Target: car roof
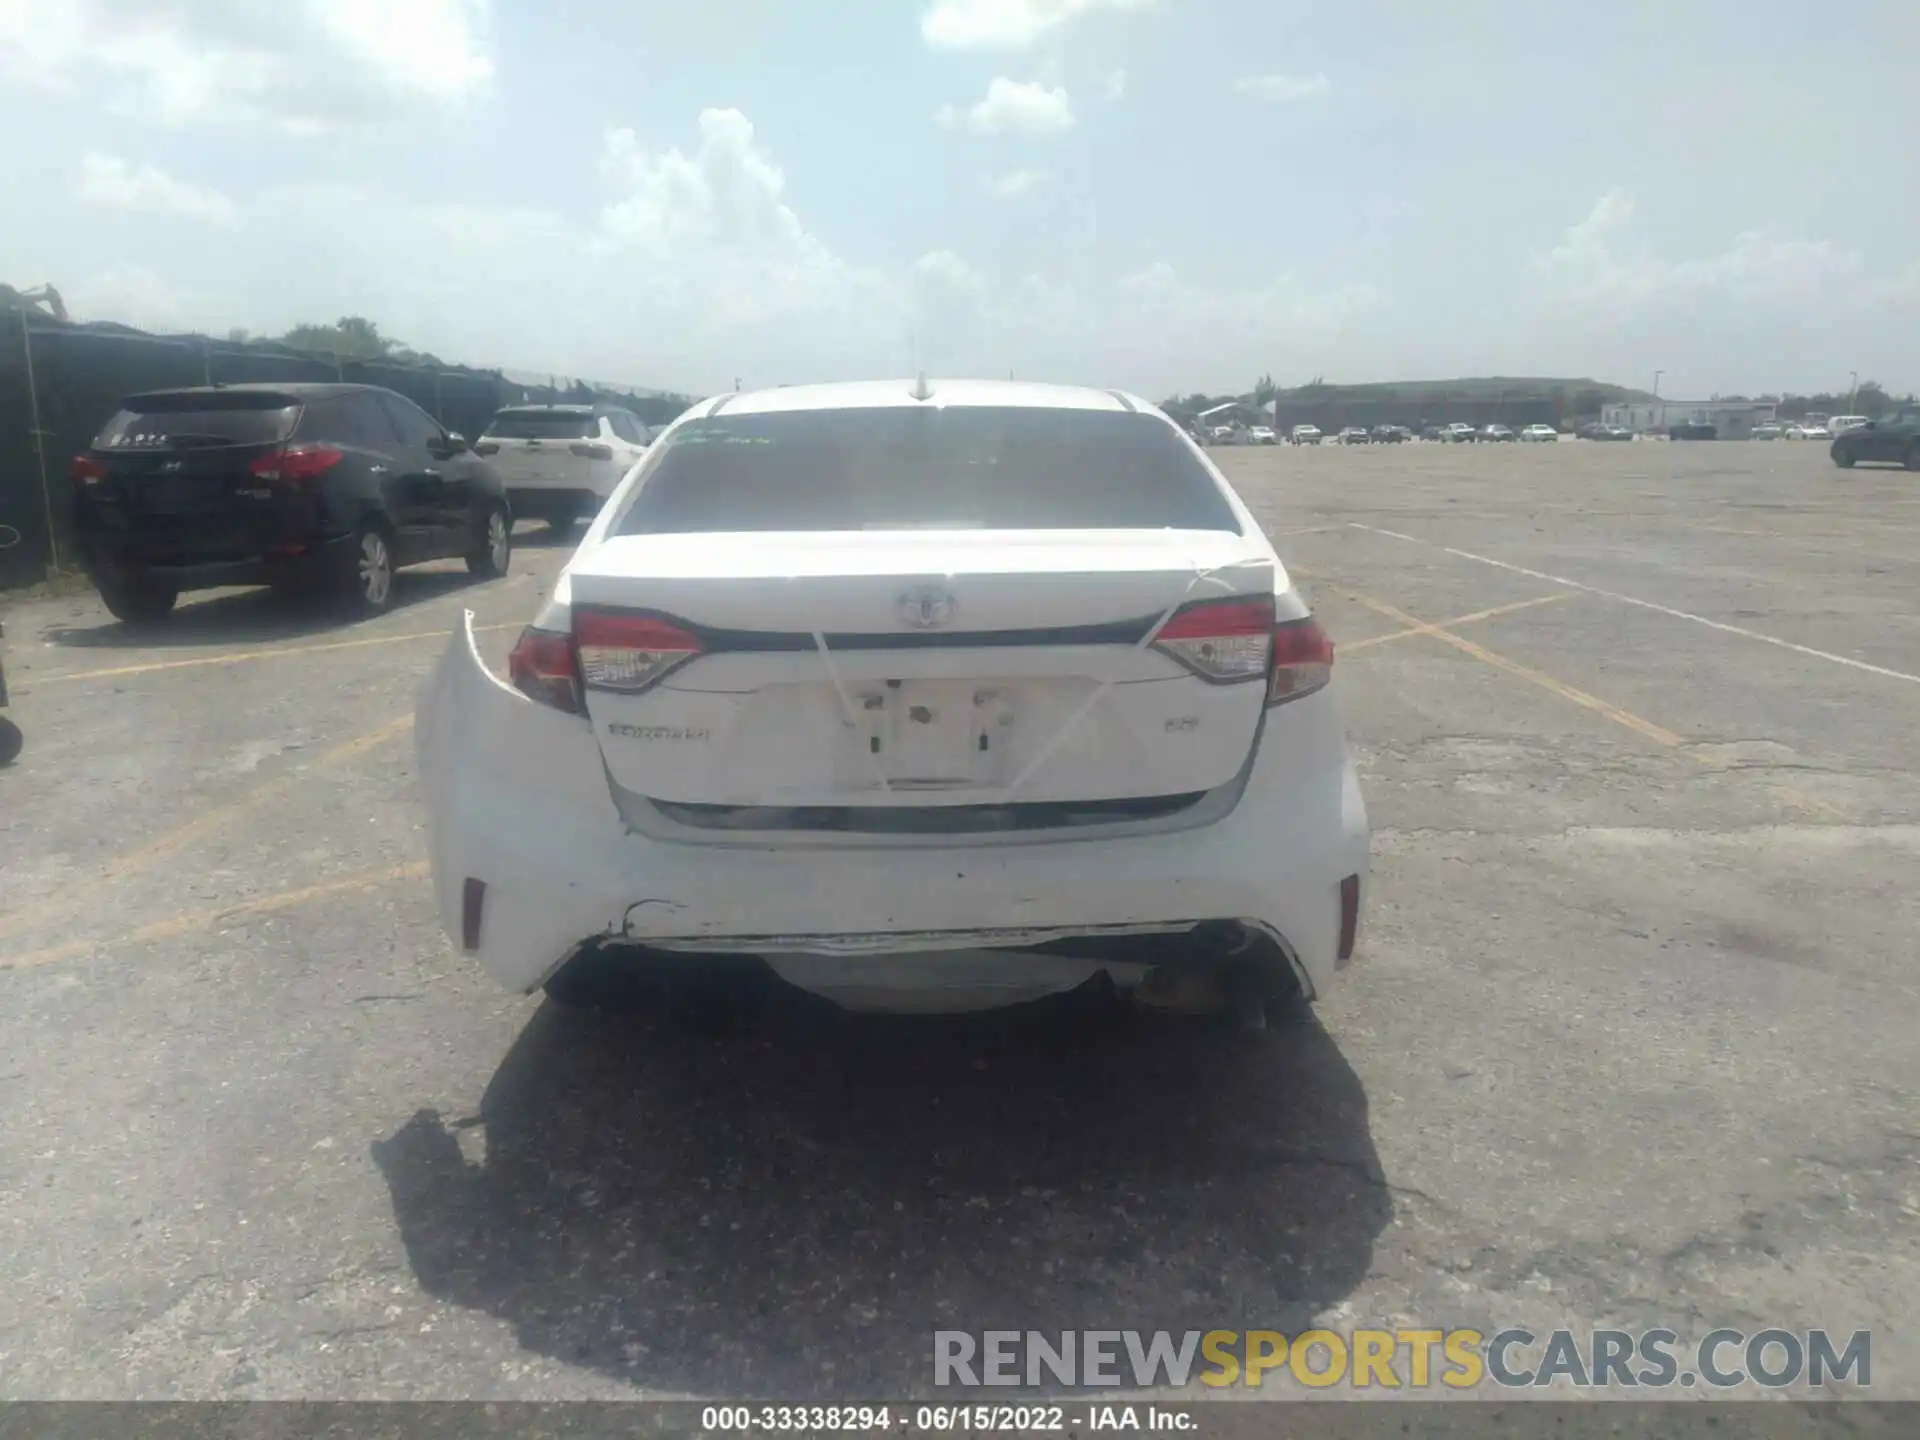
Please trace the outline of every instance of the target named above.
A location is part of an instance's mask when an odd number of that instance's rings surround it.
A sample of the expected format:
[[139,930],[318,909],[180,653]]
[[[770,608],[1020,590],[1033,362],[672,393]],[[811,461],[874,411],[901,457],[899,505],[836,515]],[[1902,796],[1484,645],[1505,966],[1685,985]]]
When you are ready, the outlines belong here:
[[590,404],[570,403],[543,404],[539,403],[523,403],[504,406],[496,413],[501,414],[547,413],[576,414],[583,415],[592,414],[604,409],[615,409],[620,407],[603,407]]
[[694,408],[698,415],[764,414],[816,410],[919,407],[1001,407],[1159,413],[1156,405],[1125,392],[1077,386],[998,380],[929,378],[923,383],[908,379],[791,385],[719,396]]

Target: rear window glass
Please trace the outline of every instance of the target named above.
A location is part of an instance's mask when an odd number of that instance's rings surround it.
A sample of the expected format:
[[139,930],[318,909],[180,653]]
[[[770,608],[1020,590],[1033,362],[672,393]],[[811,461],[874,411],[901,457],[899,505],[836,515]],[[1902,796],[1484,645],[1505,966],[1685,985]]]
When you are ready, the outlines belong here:
[[538,410],[509,410],[498,413],[485,429],[484,436],[490,438],[525,439],[583,439],[598,436],[598,418],[590,413]]
[[1171,426],[1150,415],[1011,407],[899,408],[733,416],[688,422],[654,445],[618,534],[935,528],[1052,529],[1056,528],[1187,529],[1239,532],[1238,520],[1219,487]]
[[143,396],[131,401],[111,418],[93,442],[98,449],[176,448],[203,446],[278,444],[291,435],[300,407],[291,397],[279,395]]

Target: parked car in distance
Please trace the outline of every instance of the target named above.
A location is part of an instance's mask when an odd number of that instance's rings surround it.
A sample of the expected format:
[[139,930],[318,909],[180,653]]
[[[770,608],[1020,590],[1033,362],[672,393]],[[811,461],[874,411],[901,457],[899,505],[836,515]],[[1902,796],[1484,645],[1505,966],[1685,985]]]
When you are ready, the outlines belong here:
[[1510,443],[1516,440],[1515,432],[1511,428],[1499,423],[1494,423],[1486,426],[1482,429],[1480,437],[1484,442],[1501,443]]
[[1349,426],[1341,429],[1335,438],[1336,443],[1344,445],[1370,444],[1370,434],[1364,427],[1356,426]]
[[1371,432],[1372,443],[1403,443],[1411,438],[1411,431],[1402,426],[1388,424],[1376,425]]
[[1447,438],[1445,432],[1447,427],[1436,425],[1426,425],[1421,428],[1419,437],[1422,441],[1437,442]]
[[1278,443],[1278,437],[1273,428],[1265,425],[1257,425],[1249,428],[1247,435],[1247,443],[1257,445],[1273,445]]
[[1291,442],[1296,445],[1320,445],[1322,438],[1322,434],[1318,428],[1309,424],[1303,424],[1294,426],[1291,433]]
[[1836,438],[1850,430],[1862,427],[1869,423],[1869,417],[1861,415],[1836,415],[1827,420],[1827,427],[1831,436]]
[[128,397],[70,468],[80,558],[111,613],[125,622],[164,619],[184,591],[238,585],[327,588],[367,615],[389,609],[397,567],[450,557],[464,558],[475,576],[497,578],[510,565],[512,513],[502,482],[489,466],[411,401],[382,387],[342,384],[250,384],[155,391]]
[[1753,427],[1750,439],[1770,441],[1782,438],[1783,432],[1783,427],[1776,423],[1764,423]]
[[1668,438],[1675,441],[1710,441],[1718,438],[1717,427],[1710,422],[1700,421],[1691,421],[1674,424],[1668,427]]
[[[496,678],[476,647],[470,612],[421,692],[414,730],[437,910],[453,944],[509,990],[590,1002],[646,965],[748,962],[851,1009],[957,1011],[1018,1003],[1106,977],[1120,990],[1152,993],[1157,979],[1203,981],[1254,1029],[1271,1002],[1322,995],[1354,952],[1369,838],[1357,771],[1334,703],[1334,649],[1243,501],[1151,403],[1102,390],[983,381],[804,385],[734,396],[717,415],[698,409],[669,426],[590,528]],[[973,461],[964,485],[953,484],[955,456]]]
[[1635,437],[1635,432],[1626,426],[1602,424],[1598,428],[1593,438],[1600,441],[1611,442],[1619,442],[1632,441]]
[[1833,438],[1829,429],[1825,423],[1809,421],[1799,427],[1799,434],[1795,438],[1810,440],[1819,440]]
[[565,530],[582,517],[594,515],[627,472],[644,455],[651,433],[637,417],[620,408],[580,404],[512,405],[495,413],[473,448],[502,476],[515,517],[541,519],[555,530]]
[[1920,407],[1904,406],[1895,412],[1847,429],[1832,438],[1830,455],[1836,465],[1846,469],[1863,462],[1901,464],[1909,471],[1920,471]]
[[1519,435],[1521,441],[1529,443],[1558,443],[1559,433],[1553,426],[1542,423],[1534,423],[1523,428]]
[[1443,426],[1440,438],[1450,443],[1474,443],[1479,439],[1479,431],[1472,425],[1465,422],[1454,422]]

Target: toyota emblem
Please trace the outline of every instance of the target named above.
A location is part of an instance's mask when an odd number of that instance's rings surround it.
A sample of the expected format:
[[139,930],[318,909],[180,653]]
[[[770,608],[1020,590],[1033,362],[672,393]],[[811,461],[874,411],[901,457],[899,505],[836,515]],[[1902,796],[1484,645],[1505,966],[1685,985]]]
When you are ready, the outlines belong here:
[[906,592],[898,598],[898,610],[902,620],[909,627],[921,630],[939,628],[951,622],[958,604],[950,593],[940,589],[926,589]]

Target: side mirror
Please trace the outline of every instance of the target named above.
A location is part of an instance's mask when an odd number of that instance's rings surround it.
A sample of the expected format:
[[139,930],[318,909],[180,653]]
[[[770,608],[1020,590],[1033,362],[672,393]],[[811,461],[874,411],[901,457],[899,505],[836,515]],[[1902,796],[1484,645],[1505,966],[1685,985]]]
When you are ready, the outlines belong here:
[[448,455],[456,455],[467,452],[470,448],[469,444],[465,437],[458,432],[448,432],[445,438],[444,447]]

